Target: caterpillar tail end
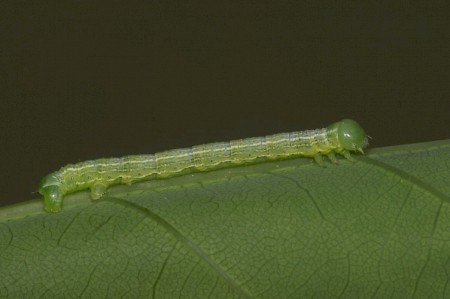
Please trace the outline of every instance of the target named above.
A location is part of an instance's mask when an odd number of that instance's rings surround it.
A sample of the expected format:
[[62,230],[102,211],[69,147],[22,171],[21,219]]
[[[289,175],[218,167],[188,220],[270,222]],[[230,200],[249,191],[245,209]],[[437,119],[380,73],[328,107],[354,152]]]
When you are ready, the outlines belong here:
[[45,210],[48,212],[55,213],[60,211],[62,207],[62,202],[63,198],[59,188],[58,186],[50,186],[39,189],[39,193],[44,197]]
[[62,207],[63,197],[64,195],[59,185],[56,181],[57,179],[52,173],[51,175],[44,177],[41,181],[39,188],[39,193],[43,196],[45,208],[44,208],[47,212],[54,213],[59,212]]

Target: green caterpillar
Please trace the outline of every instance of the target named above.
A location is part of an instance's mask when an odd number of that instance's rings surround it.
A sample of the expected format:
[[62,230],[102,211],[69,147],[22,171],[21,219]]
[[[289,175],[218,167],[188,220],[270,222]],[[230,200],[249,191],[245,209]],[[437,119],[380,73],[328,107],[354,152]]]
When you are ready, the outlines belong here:
[[322,155],[327,155],[332,162],[337,163],[336,154],[340,154],[349,160],[353,160],[349,152],[358,152],[363,153],[363,149],[368,145],[367,137],[361,126],[356,122],[350,119],[344,119],[325,128],[287,133],[283,133],[261,137],[198,145],[188,148],[177,149],[160,152],[153,155],[135,155],[118,158],[101,159],[82,162],[65,166],[59,170],[48,175],[41,180],[39,187],[39,193],[44,197],[45,209],[49,212],[59,212],[62,207],[63,198],[67,194],[81,190],[90,189],[92,199],[98,199],[104,194],[109,186],[120,184],[129,184],[140,181],[173,177],[190,172],[202,172],[227,167],[273,160],[279,160],[300,157],[312,157],[319,165],[324,166]]

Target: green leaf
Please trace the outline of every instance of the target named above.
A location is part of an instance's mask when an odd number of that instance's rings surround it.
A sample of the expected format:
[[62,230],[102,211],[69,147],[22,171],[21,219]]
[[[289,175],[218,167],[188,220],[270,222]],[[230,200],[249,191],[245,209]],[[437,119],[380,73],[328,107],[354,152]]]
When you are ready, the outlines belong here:
[[123,298],[151,297],[174,298],[401,298],[445,298],[450,296],[450,140],[377,149],[357,158],[356,164],[341,159],[339,164],[321,168],[308,159],[298,159],[223,170],[112,188],[102,199],[92,202],[86,191],[67,196],[61,214],[43,213],[41,201],[35,201],[0,209],[0,297],[16,298],[59,297]]

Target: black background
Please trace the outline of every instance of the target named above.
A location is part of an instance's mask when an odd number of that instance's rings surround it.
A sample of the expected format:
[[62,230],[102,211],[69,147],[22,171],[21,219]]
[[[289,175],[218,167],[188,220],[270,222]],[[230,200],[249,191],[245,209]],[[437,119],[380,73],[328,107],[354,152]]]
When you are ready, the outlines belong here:
[[449,10],[443,2],[418,1],[366,1],[358,2],[276,1],[147,1],[145,5],[129,1],[112,1],[107,4],[61,1],[57,4],[4,1],[0,4],[1,75],[0,102],[1,205],[39,197],[35,191],[40,178],[66,164],[95,158],[147,153],[204,143],[322,127],[342,118],[354,118],[372,135],[371,147],[427,141],[449,138],[450,76],[450,49]]

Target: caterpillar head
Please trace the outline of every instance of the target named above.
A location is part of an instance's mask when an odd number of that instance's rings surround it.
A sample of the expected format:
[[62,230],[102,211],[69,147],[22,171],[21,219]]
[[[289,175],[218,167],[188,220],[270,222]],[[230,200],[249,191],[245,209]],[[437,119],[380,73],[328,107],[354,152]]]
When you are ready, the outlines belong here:
[[60,183],[56,175],[53,173],[42,179],[39,185],[39,192],[44,198],[45,207],[46,211],[51,212],[58,212],[61,210],[63,194],[60,187]]
[[338,122],[336,122],[327,127],[327,129],[336,133],[338,141],[343,150],[358,152],[363,153],[363,149],[367,147],[368,143],[367,135],[362,127],[358,123],[353,120],[349,119],[345,119]]

